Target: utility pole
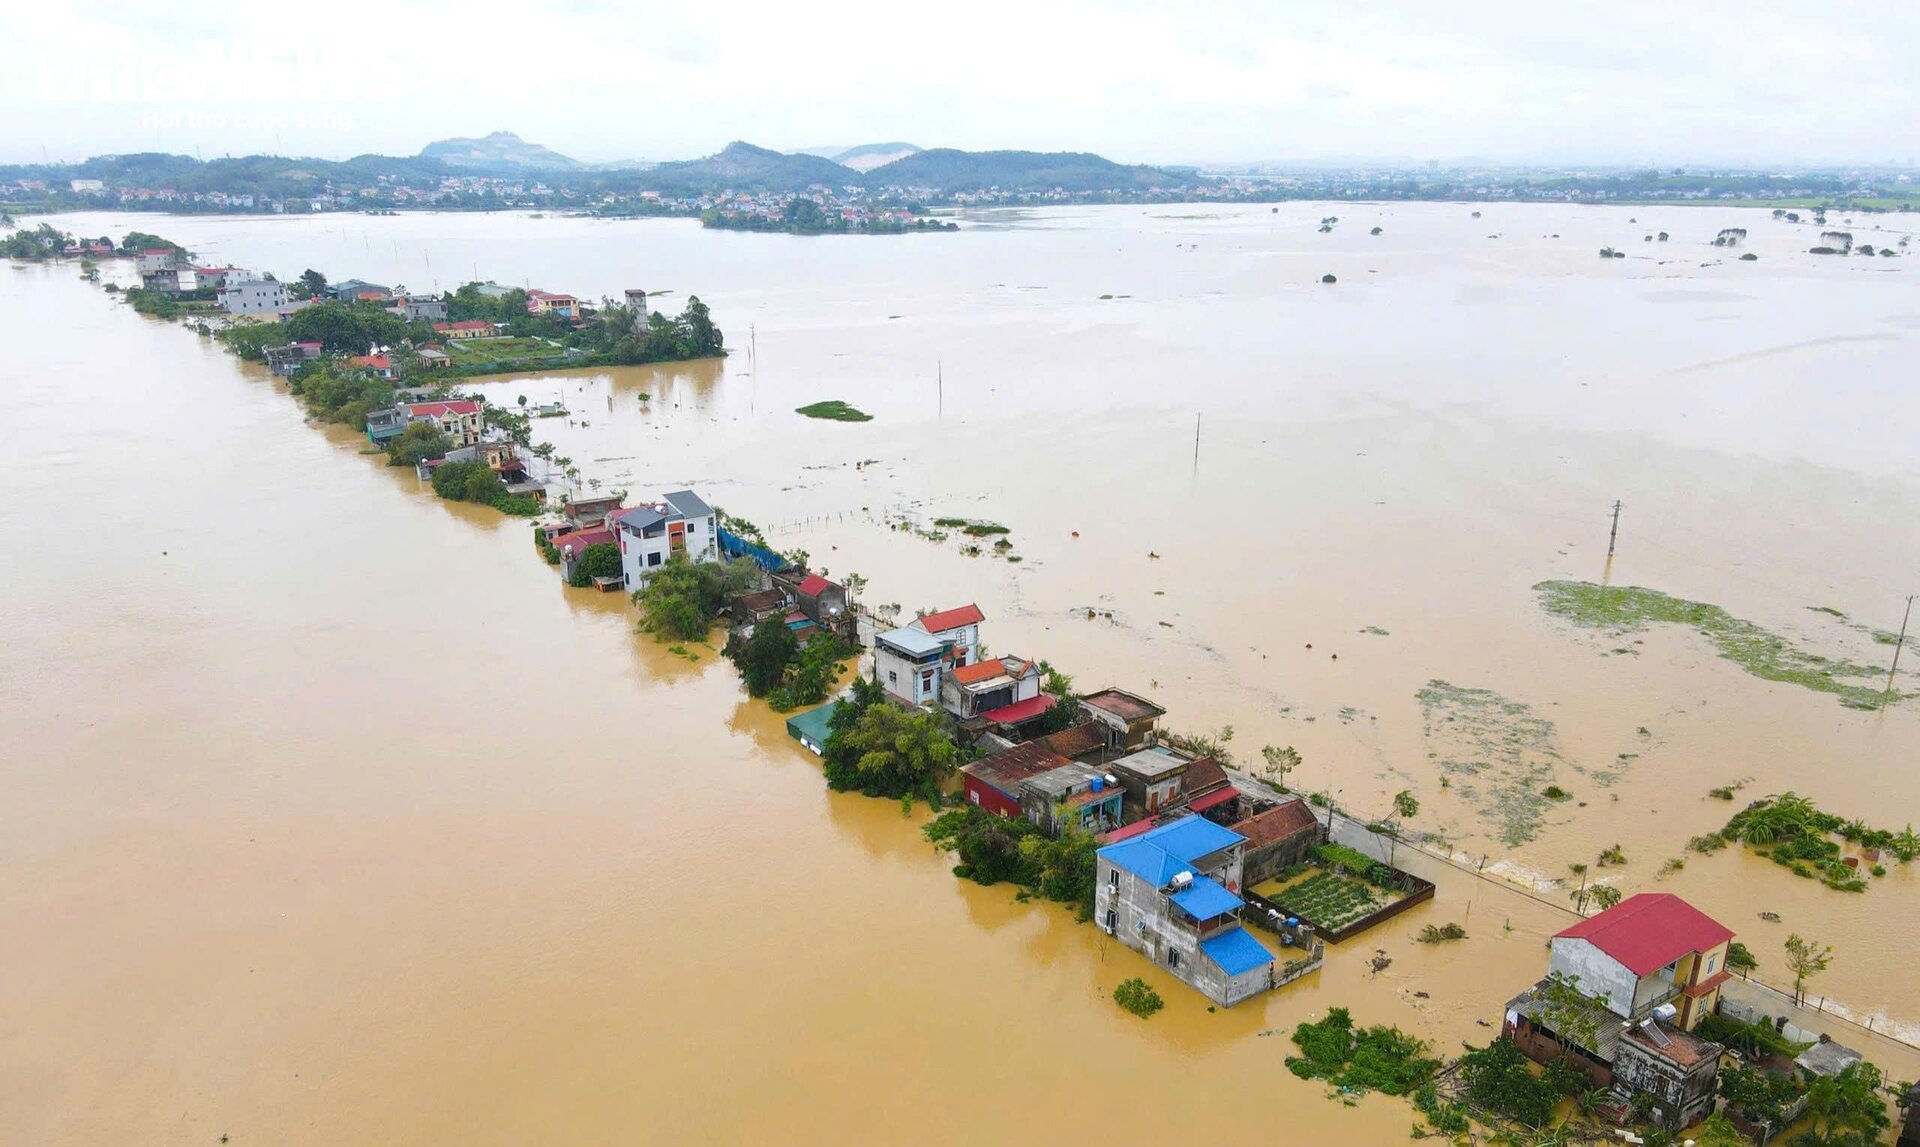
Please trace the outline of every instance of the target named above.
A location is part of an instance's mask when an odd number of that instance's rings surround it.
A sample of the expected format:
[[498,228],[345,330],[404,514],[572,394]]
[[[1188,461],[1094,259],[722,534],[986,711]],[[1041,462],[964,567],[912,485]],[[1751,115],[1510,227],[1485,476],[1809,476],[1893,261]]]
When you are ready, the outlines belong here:
[[1194,454],[1194,467],[1196,471],[1200,452],[1201,424],[1201,414],[1197,412],[1196,417],[1195,445]]
[[1896,641],[1893,656],[1886,687],[1886,692],[1890,694],[1893,690],[1895,674],[1911,614],[1911,610],[1915,595],[1910,594],[1907,598],[1905,610],[1899,636]]
[[1608,555],[1609,559],[1614,556],[1617,538],[1619,517],[1623,504],[1617,499],[1612,508],[1612,525],[1610,533]]

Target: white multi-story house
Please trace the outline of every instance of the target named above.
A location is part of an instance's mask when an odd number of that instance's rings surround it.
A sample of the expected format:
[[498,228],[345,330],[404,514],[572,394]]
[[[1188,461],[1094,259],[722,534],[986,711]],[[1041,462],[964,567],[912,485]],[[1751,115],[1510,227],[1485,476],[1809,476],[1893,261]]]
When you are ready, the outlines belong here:
[[909,624],[945,643],[951,650],[951,664],[956,667],[973,664],[981,659],[980,626],[984,619],[983,613],[975,603],[922,615]]
[[621,550],[625,585],[630,592],[644,587],[652,572],[678,555],[693,563],[720,561],[715,511],[690,490],[665,494],[660,502],[618,510],[607,518]]
[[1098,849],[1095,915],[1101,928],[1223,1006],[1231,1006],[1275,985],[1275,956],[1240,925],[1244,837],[1197,815],[1189,815]]
[[[941,704],[949,671],[979,661],[979,628],[984,616],[975,603],[918,617],[907,625],[875,636],[875,664],[881,685],[892,697],[910,705]],[[1034,692],[1038,691],[1037,669],[1034,671]]]
[[218,300],[223,309],[231,314],[252,314],[276,311],[288,302],[285,284],[269,280],[249,280],[235,281],[228,279],[219,291]]

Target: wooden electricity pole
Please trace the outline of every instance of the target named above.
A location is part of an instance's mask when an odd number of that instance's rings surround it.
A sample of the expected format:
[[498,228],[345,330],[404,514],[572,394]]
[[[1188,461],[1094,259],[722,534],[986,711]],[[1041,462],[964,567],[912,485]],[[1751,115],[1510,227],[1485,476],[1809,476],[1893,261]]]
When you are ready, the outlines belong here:
[[1617,499],[1612,508],[1612,524],[1610,532],[1608,558],[1614,557],[1617,538],[1619,517],[1623,504]]

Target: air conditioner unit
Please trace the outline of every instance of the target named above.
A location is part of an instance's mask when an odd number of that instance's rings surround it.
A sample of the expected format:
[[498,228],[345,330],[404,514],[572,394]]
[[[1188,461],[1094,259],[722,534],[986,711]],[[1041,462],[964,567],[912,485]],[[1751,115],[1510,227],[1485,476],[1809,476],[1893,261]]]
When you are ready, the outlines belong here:
[[1176,874],[1170,882],[1170,887],[1179,890],[1183,890],[1191,886],[1193,882],[1193,874],[1189,871],[1183,871]]

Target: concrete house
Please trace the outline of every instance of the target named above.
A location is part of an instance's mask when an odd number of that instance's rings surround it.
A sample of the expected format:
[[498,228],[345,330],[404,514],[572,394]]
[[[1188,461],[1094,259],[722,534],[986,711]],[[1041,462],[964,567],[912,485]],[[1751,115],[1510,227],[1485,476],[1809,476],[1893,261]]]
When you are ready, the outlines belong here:
[[1024,816],[1021,785],[1032,777],[1073,763],[1037,743],[1026,743],[989,755],[962,767],[962,788],[968,803],[1001,816]]
[[346,303],[351,303],[365,299],[383,301],[391,300],[392,292],[386,287],[356,279],[350,279],[341,282],[330,284],[325,292],[334,300]]
[[571,580],[576,568],[590,546],[602,544],[616,544],[613,532],[603,527],[594,527],[563,534],[552,539],[552,543],[561,555],[559,566],[563,578]]
[[408,322],[420,321],[437,322],[445,320],[447,316],[447,308],[443,299],[437,295],[422,295],[418,296],[407,296],[399,301],[401,315]]
[[969,604],[947,610],[933,612],[919,617],[908,624],[948,644],[951,651],[951,663],[956,666],[971,664],[980,659],[980,626],[985,618],[976,604]]
[[1107,732],[1109,749],[1131,751],[1143,747],[1155,737],[1158,721],[1166,712],[1163,708],[1146,699],[1122,690],[1110,688],[1081,697],[1081,705],[1091,718],[1102,725]]
[[1155,745],[1140,749],[1109,762],[1107,767],[1119,780],[1127,795],[1130,812],[1136,817],[1154,815],[1181,802],[1184,796],[1184,779],[1190,764],[1190,758],[1167,747]]
[[1028,820],[1056,838],[1067,825],[1096,836],[1120,826],[1124,793],[1096,766],[1062,760],[1058,766],[1027,778],[1018,785],[1022,811]]
[[1245,838],[1244,873],[1249,885],[1257,885],[1287,868],[1305,861],[1311,848],[1320,841],[1320,824],[1311,806],[1296,796],[1291,800],[1232,824],[1231,829]]
[[496,333],[492,323],[481,320],[465,320],[456,322],[436,322],[433,328],[436,334],[449,339],[468,339],[490,337]]
[[365,356],[352,356],[347,359],[347,365],[352,368],[369,372],[384,380],[393,380],[397,373],[388,355],[367,355]]
[[468,446],[477,444],[481,438],[484,425],[483,411],[480,403],[472,400],[452,400],[435,402],[421,402],[406,404],[401,408],[407,412],[408,422],[431,421],[452,438],[456,446]]
[[938,703],[944,671],[951,656],[951,645],[915,626],[909,625],[875,635],[874,641],[875,674],[879,682],[890,697],[905,704],[916,706]]
[[619,509],[622,498],[620,494],[596,495],[582,495],[577,489],[568,500],[565,510],[566,517],[577,529],[601,525],[609,515]]
[[992,658],[947,670],[943,675],[940,699],[942,708],[962,721],[983,717],[991,722],[993,712],[1040,697],[1041,674],[1036,662],[1016,657]]
[[1730,977],[1724,962],[1734,933],[1672,894],[1642,892],[1555,935],[1550,941],[1549,974],[1577,978],[1577,988],[1592,1004],[1581,1022],[1593,1025],[1592,1046],[1555,1028],[1554,1008],[1547,997],[1550,980],[1543,980],[1508,1003],[1502,1032],[1540,1063],[1569,1055],[1599,1087],[1611,1084],[1624,1098],[1644,1092],[1654,1097],[1655,1118],[1674,1127],[1710,1111],[1720,1049],[1688,1034],[1717,1002],[1721,985]]
[[287,304],[288,298],[285,285],[277,281],[261,280],[229,280],[219,289],[217,297],[220,306],[229,314],[253,314],[274,312]]
[[567,318],[577,317],[579,309],[579,302],[575,297],[567,294],[548,292],[536,289],[528,291],[527,311],[536,315],[554,315]]
[[794,585],[794,594],[798,608],[810,619],[820,626],[830,628],[839,625],[848,608],[845,588],[818,574],[809,574]]
[[642,588],[655,570],[677,556],[694,563],[720,561],[715,511],[690,490],[666,494],[659,502],[623,509],[609,516],[622,551],[625,586],[630,592]]
[[1243,837],[1198,816],[1187,816],[1097,851],[1095,917],[1102,929],[1193,986],[1217,1004],[1229,1007],[1274,986],[1275,957],[1240,925]]

